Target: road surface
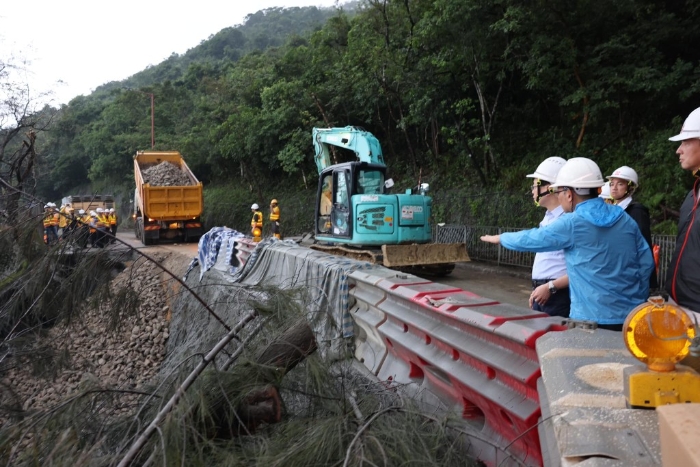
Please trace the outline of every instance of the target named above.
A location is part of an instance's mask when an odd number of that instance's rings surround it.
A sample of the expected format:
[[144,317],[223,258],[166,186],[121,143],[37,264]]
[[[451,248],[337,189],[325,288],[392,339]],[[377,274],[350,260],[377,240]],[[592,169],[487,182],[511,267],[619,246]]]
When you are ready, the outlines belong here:
[[449,276],[433,279],[434,282],[454,286],[487,298],[491,298],[500,302],[524,307],[528,307],[528,301],[531,290],[530,270],[526,268],[501,268],[480,262],[460,263]]
[[[500,268],[491,266],[486,263],[471,262],[457,265],[455,269],[449,276],[437,278],[427,278],[435,282],[455,287],[475,293],[480,296],[519,306],[527,307],[529,295],[531,291],[529,276],[529,270],[522,268]],[[118,238],[133,247],[146,252],[161,249],[176,252],[194,258],[197,254],[197,243],[164,243],[146,247],[137,239],[132,231],[118,232]]]

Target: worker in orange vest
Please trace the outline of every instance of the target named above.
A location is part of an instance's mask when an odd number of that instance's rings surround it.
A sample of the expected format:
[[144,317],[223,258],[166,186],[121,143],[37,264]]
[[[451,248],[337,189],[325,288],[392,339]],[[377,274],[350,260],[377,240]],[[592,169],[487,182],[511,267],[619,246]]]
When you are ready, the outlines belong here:
[[251,204],[251,208],[253,215],[251,222],[251,231],[253,238],[253,242],[258,242],[262,239],[263,217],[262,211],[260,212],[258,203]]
[[273,236],[274,235],[277,239],[281,239],[280,220],[280,208],[278,207],[278,203],[277,199],[272,199],[270,206],[270,212],[269,219],[271,223]]
[[59,211],[58,229],[60,230],[61,234],[61,238],[65,238],[66,234],[66,228],[68,224],[67,220],[68,220],[67,216],[66,205],[61,205]]
[[108,217],[108,211],[102,208],[97,208],[96,211],[98,221],[97,226],[96,242],[98,247],[102,248],[110,243],[110,237],[106,234],[111,234],[109,218]]
[[[111,232],[114,237],[116,237],[117,233],[118,218],[114,208],[110,208],[109,211],[109,217],[108,217],[110,225]],[[111,243],[115,242],[115,238],[111,238]]]
[[44,206],[45,210],[43,222],[44,229],[45,233],[46,243],[50,246],[58,241],[58,235],[59,215],[55,208],[56,204],[49,202]]
[[77,234],[77,244],[84,248],[87,244],[90,237],[89,232],[89,225],[91,218],[89,214],[84,210],[80,209],[77,216],[76,221],[75,230]]

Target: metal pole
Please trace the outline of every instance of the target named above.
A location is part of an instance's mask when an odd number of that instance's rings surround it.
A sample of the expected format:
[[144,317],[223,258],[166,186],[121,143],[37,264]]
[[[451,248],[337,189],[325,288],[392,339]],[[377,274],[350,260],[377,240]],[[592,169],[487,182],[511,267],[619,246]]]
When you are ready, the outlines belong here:
[[153,149],[155,144],[154,127],[154,94],[150,92],[151,106],[151,148]]

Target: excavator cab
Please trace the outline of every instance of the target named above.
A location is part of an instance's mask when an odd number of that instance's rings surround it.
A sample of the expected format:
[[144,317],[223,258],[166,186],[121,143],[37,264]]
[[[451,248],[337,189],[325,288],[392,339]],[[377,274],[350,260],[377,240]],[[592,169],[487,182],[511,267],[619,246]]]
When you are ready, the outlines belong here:
[[[338,239],[345,239],[347,244],[352,239],[355,228],[354,223],[357,217],[353,214],[359,204],[365,202],[377,202],[380,196],[384,194],[385,172],[385,167],[373,164],[352,162],[333,166],[322,172],[319,181],[316,211],[316,235]],[[369,219],[369,223],[379,224],[375,218]],[[383,217],[380,212],[378,217]],[[359,194],[359,199],[355,196]]]

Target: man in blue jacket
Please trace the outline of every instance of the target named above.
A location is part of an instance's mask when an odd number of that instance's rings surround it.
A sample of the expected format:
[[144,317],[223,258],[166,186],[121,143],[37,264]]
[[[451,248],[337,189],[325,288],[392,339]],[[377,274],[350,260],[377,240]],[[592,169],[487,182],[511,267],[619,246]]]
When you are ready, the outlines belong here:
[[649,278],[654,265],[652,253],[634,220],[619,207],[607,204],[598,196],[598,190],[604,183],[601,171],[595,162],[586,158],[572,158],[562,167],[550,189],[557,196],[564,210],[573,214],[562,216],[554,222],[541,228],[492,236],[481,236],[482,241],[501,244],[508,249],[538,252],[563,250],[570,283],[571,303],[570,319],[593,321],[601,328],[620,331],[626,317],[630,311],[647,300],[649,293]]

